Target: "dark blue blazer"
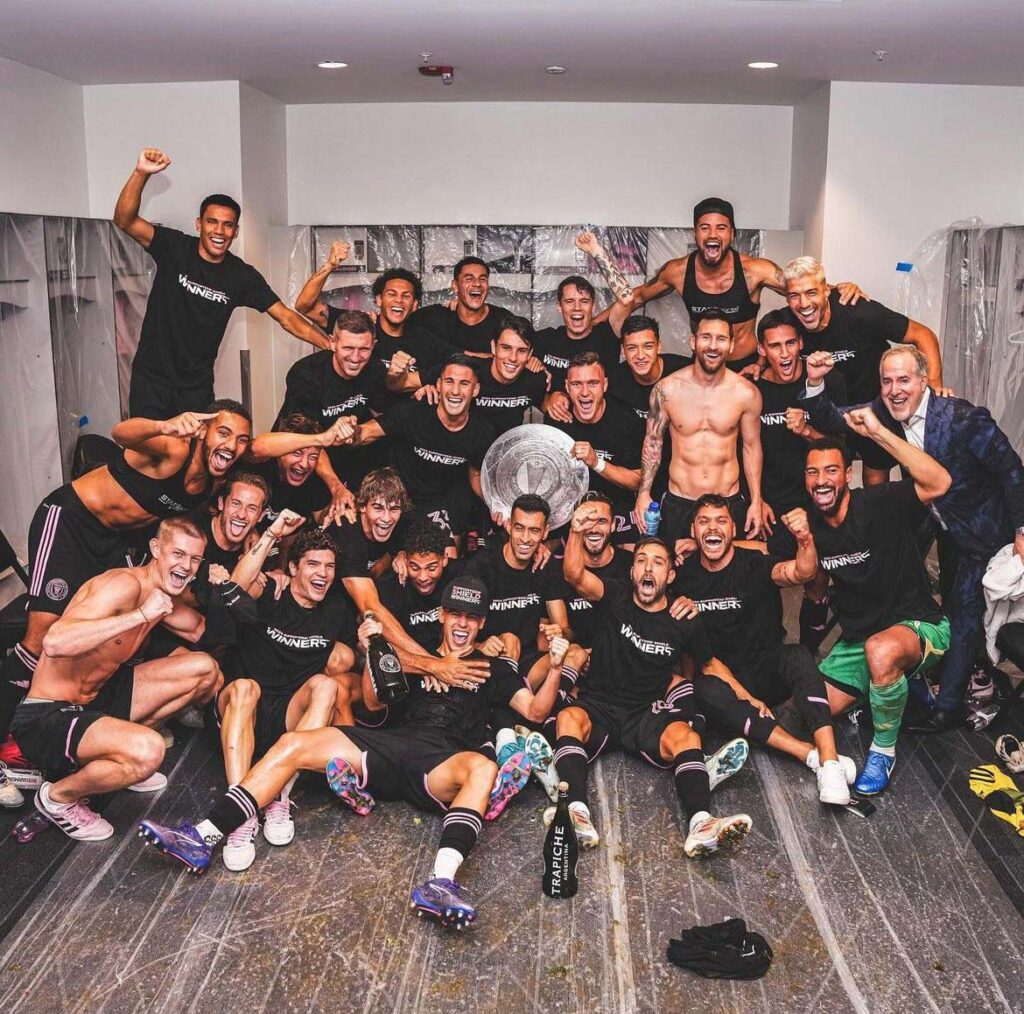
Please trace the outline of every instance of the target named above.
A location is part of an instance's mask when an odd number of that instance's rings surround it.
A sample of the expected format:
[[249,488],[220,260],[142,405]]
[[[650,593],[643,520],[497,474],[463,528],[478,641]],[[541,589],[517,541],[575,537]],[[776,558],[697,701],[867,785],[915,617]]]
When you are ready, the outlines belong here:
[[[1024,464],[987,409],[959,398],[938,396],[933,389],[930,393],[926,416],[924,450],[943,465],[952,477],[949,492],[934,504],[958,550],[975,558],[988,560],[1002,547],[1013,541],[1015,529],[1024,526]],[[823,433],[845,435],[848,431],[841,412],[824,392],[812,398],[800,395],[814,428]],[[894,420],[880,397],[869,403],[881,423],[896,435],[905,439],[903,426]]]

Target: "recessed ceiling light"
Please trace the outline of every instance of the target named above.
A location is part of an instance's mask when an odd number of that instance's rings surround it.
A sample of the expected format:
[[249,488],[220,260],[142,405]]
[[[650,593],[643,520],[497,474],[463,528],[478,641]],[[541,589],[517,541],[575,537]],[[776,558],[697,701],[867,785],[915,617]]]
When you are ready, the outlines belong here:
[[545,73],[553,75],[561,75],[566,73],[567,68],[557,65],[552,65],[545,68]]
[[756,61],[748,64],[748,68],[759,70],[775,69],[779,67],[778,63],[769,61]]
[[338,69],[345,68],[349,65],[344,62],[335,60],[325,60],[318,62],[317,66],[322,69]]

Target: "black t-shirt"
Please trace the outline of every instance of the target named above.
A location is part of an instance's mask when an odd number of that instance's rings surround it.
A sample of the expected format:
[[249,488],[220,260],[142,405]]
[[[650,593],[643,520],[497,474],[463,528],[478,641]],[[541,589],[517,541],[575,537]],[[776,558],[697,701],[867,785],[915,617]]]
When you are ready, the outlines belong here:
[[[404,352],[416,360],[415,365],[422,383],[426,382],[426,374],[432,372],[435,380],[441,367],[451,355],[459,351],[434,337],[430,332],[406,324],[401,335],[395,338],[383,331],[378,320],[375,332],[377,342],[373,353],[387,372],[392,358],[398,352]],[[383,412],[409,397],[409,392],[398,393],[386,391],[382,398]]]
[[[654,385],[642,385],[636,379],[625,360],[609,372],[608,395],[632,409],[641,420],[646,421],[649,413],[650,398]],[[676,354],[661,353],[664,365],[660,380],[692,363],[692,360]]]
[[698,553],[692,554],[679,569],[673,590],[692,599],[700,608],[703,625],[714,654],[737,674],[746,673],[760,654],[778,648],[785,640],[781,592],[772,579],[772,570],[781,559],[756,550],[734,547],[734,559],[721,571],[709,571],[702,566]]
[[[441,624],[439,615],[442,593],[447,584],[460,572],[460,562],[450,560],[430,595],[421,595],[409,579],[403,587],[393,571],[376,580],[379,598],[383,606],[392,613],[407,633],[426,651],[432,653],[436,651],[441,641]],[[486,626],[482,634],[485,639],[489,632]]]
[[498,436],[523,423],[525,411],[531,407],[540,408],[546,395],[546,379],[543,373],[534,373],[524,368],[512,383],[504,384],[495,379],[488,363],[486,369],[480,370],[480,390],[474,402],[475,414],[489,422]]
[[[586,648],[592,647],[597,626],[596,620],[598,603],[589,602],[566,584],[566,605],[569,621],[573,634],[572,641]],[[625,585],[629,585],[632,562],[632,554],[616,547],[610,562],[602,567],[593,567],[587,569],[605,582],[612,581]],[[551,561],[550,566],[557,561]]]
[[463,322],[457,313],[440,304],[434,304],[420,309],[409,317],[405,327],[415,332],[427,332],[436,341],[460,351],[491,354],[491,341],[496,339],[502,328],[504,320],[511,314],[503,308],[488,304],[489,312],[479,324],[470,325]]
[[291,510],[310,521],[315,512],[323,509],[331,503],[330,491],[318,475],[312,472],[300,486],[292,486],[282,474],[277,459],[272,458],[263,462],[245,465],[243,470],[260,475],[267,483],[270,489],[270,496],[264,515],[258,527],[260,531],[266,530],[285,508]]
[[911,530],[925,511],[917,496],[911,479],[851,491],[848,514],[839,528],[828,527],[812,509],[809,515],[821,567],[832,580],[831,602],[846,641],[860,641],[901,621],[913,619],[937,623],[942,614],[932,598],[928,578]]
[[325,531],[337,545],[336,580],[351,577],[361,577],[372,578],[371,569],[380,561],[390,554],[392,558],[401,550],[404,539],[405,526],[400,518],[386,542],[379,542],[366,536],[362,528],[361,517],[357,516],[355,523],[344,519],[339,523],[330,525]]
[[803,355],[807,356],[816,351],[829,351],[836,359],[836,369],[845,382],[850,403],[857,404],[869,402],[880,393],[879,366],[881,356],[890,344],[904,341],[909,324],[909,318],[873,300],[862,300],[855,304],[842,305],[839,301],[839,292],[834,290],[828,295],[831,314],[828,326],[820,332],[808,332],[797,322],[797,328],[804,341]]
[[609,375],[619,362],[621,349],[619,339],[606,321],[594,325],[589,335],[579,339],[569,338],[566,326],[541,329],[535,334],[534,353],[540,359],[551,374],[551,391],[564,391],[566,375],[570,359],[575,356],[590,351],[596,352]]
[[[326,350],[311,354],[296,362],[288,371],[285,396],[281,416],[297,411],[329,428],[340,416],[355,416],[359,423],[369,422],[386,409],[389,402],[386,380],[386,368],[372,355],[358,376],[350,379],[340,376],[334,366],[332,351]],[[362,447],[331,447],[327,451],[336,474],[354,493],[363,479],[387,453],[386,448],[379,443]]]
[[620,708],[633,709],[647,706],[664,696],[673,675],[680,671],[680,655],[690,655],[698,672],[714,656],[700,618],[674,620],[667,609],[650,613],[635,603],[630,585],[609,580],[605,582],[604,594],[596,609],[594,618],[596,630],[588,674],[580,685],[581,696],[598,698]]
[[[575,419],[569,423],[563,423],[546,416],[545,422],[565,432],[575,441],[590,442],[598,457],[614,465],[628,469],[639,469],[641,462],[641,451],[645,433],[645,425],[634,412],[619,402],[606,398],[604,411],[600,419],[592,423],[582,423]],[[590,470],[590,489],[602,492],[609,497],[618,512],[633,507],[636,493],[610,482],[604,475]]]
[[475,691],[452,686],[447,693],[426,691],[419,680],[410,680],[410,692],[401,726],[421,725],[443,732],[464,749],[475,750],[489,740],[488,727],[491,710],[507,705],[518,692],[528,686],[519,674],[515,663],[503,658],[488,658],[476,650],[466,657],[470,659],[487,659],[490,667],[490,677]]
[[216,541],[212,528],[214,517],[207,511],[195,511],[188,516],[203,532],[207,539],[202,561],[190,587],[200,607],[204,609],[208,607],[212,592],[209,582],[209,569],[211,565],[221,565],[231,574],[243,551],[241,547],[231,550],[222,549]]
[[232,311],[238,306],[251,307],[263,313],[280,300],[257,270],[229,252],[221,263],[208,262],[199,255],[199,239],[170,228],[155,225],[153,238],[148,250],[157,267],[144,318],[134,365],[169,379],[189,383],[203,380],[211,374]]
[[438,415],[438,408],[427,403],[410,400],[397,406],[380,419],[379,423],[385,434],[391,438],[391,463],[401,477],[412,500],[418,504],[436,503],[453,489],[469,489],[467,465],[479,469],[494,438],[494,431],[490,424],[471,411],[467,422],[461,430],[453,432],[442,424]]
[[311,676],[324,670],[335,642],[355,644],[356,626],[354,612],[340,594],[330,591],[323,601],[310,608],[300,606],[289,588],[277,600],[271,592],[261,596],[256,607],[257,620],[240,632],[237,644],[224,666],[231,677],[248,677],[257,681],[264,692],[276,696],[290,696]]
[[[798,380],[787,383],[773,383],[762,377],[755,383],[762,395],[761,428],[761,440],[763,453],[762,494],[777,514],[806,504],[804,469],[808,440],[792,432],[786,425],[786,409],[793,407],[803,409],[803,404],[799,399],[805,388],[806,378],[802,371]],[[835,405],[847,405],[845,383],[834,369],[826,378],[826,387]]]
[[538,623],[546,613],[546,602],[565,599],[568,592],[560,568],[555,560],[550,560],[545,566],[534,572],[531,563],[523,570],[510,566],[505,559],[502,546],[476,553],[467,560],[463,573],[477,577],[487,586],[491,599],[487,621],[482,637],[510,632],[519,638],[523,655],[537,650]]

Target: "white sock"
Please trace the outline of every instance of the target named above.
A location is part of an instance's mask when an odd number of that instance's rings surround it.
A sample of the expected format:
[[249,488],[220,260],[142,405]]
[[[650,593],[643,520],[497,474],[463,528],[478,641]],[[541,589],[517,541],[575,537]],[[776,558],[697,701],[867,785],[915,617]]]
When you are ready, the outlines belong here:
[[820,765],[820,760],[817,748],[812,748],[805,762],[807,767],[813,771],[817,771]]
[[279,795],[279,799],[284,802],[288,802],[290,795],[292,789],[299,776],[299,772],[296,772],[287,782]]
[[454,880],[458,870],[464,859],[464,855],[452,848],[445,847],[439,849],[436,856],[432,876],[438,879]]
[[697,825],[711,817],[710,813],[706,811],[699,811],[690,818],[688,828],[691,832]]
[[51,799],[49,793],[52,783],[44,781],[40,787],[39,794],[40,801],[47,812],[55,812],[67,804],[60,803]]
[[873,742],[871,743],[870,750],[894,759],[895,756],[895,747],[882,747]]
[[507,728],[502,728],[497,733],[495,737],[495,745],[496,755],[501,753],[502,749],[510,743],[514,744],[518,741],[514,730]]
[[224,837],[223,833],[208,819],[204,819],[195,826],[197,832],[208,844],[213,845],[221,841]]

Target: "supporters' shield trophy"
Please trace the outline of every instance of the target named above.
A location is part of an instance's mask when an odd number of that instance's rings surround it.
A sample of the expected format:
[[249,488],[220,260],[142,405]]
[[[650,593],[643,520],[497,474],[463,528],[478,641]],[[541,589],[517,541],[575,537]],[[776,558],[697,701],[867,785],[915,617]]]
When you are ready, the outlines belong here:
[[568,435],[550,426],[537,424],[524,424],[510,430],[497,439],[486,453],[481,472],[482,490],[485,502],[492,513],[498,512],[508,519],[513,503],[518,496],[529,493],[543,497],[551,507],[550,528],[554,529],[563,525],[571,518],[575,505],[589,487],[589,470],[584,463],[570,457],[573,441]]

